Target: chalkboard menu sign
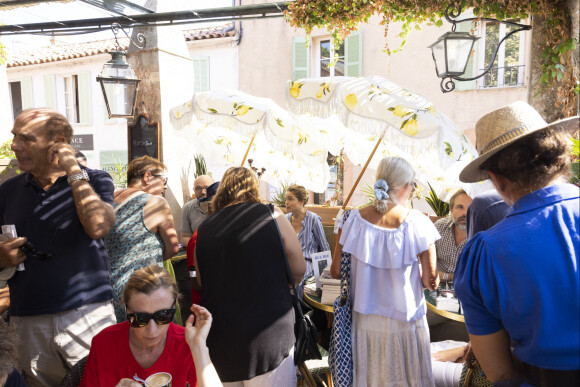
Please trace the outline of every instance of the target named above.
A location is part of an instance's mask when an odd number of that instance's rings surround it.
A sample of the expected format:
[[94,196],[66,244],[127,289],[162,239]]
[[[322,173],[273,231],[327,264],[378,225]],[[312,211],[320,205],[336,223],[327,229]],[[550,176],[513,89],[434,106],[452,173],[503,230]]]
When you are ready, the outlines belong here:
[[161,161],[161,146],[160,127],[159,123],[152,123],[147,114],[140,114],[137,119],[134,126],[130,126],[128,136],[129,161],[146,155]]

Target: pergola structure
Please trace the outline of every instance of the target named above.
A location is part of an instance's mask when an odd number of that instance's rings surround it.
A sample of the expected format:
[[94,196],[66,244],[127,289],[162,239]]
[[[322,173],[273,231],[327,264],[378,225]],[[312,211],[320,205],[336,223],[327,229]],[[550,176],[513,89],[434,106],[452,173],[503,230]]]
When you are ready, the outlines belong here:
[[[0,24],[0,35],[34,34],[47,35],[67,35],[89,33],[110,29],[113,24],[117,24],[124,28],[132,28],[142,26],[155,27],[159,26],[228,21],[238,21],[261,18],[282,17],[290,2],[277,2],[249,5],[158,13],[145,7],[146,0],[10,0],[0,0]],[[76,7],[84,12],[78,12],[79,18],[72,20],[56,20],[46,21],[49,16],[44,11],[48,5],[52,8],[54,15],[71,14],[71,7]]]

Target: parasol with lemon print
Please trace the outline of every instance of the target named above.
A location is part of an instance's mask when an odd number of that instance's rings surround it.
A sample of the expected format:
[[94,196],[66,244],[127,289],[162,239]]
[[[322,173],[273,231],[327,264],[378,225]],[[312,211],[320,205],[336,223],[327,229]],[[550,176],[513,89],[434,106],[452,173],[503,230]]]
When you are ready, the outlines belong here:
[[270,99],[257,97],[235,90],[201,92],[194,94],[192,100],[170,110],[171,125],[179,131],[187,127],[187,133],[181,133],[187,140],[200,145],[197,151],[210,159],[218,160],[228,165],[244,165],[249,158],[254,160],[253,166],[266,169],[262,179],[273,185],[278,185],[282,182],[298,183],[315,192],[323,192],[328,184],[329,177],[326,147],[310,138],[309,134],[298,127],[287,111],[281,108]]
[[[403,156],[412,163],[421,181],[430,181],[437,190],[442,192],[454,184],[459,187],[458,173],[454,172],[477,156],[475,148],[450,119],[436,109],[429,100],[382,77],[371,76],[358,78],[345,77],[301,79],[287,82],[287,106],[297,123],[317,141],[324,143],[332,154],[342,148],[352,162],[364,166],[359,177],[352,188],[351,195],[368,165],[375,167],[383,156]],[[373,159],[377,151],[381,157]],[[345,203],[350,199],[350,194]]]

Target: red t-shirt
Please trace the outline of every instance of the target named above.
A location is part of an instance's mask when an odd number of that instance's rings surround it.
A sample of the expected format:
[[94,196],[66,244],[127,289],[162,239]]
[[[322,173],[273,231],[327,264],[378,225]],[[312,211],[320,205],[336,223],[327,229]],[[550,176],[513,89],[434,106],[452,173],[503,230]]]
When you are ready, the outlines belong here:
[[[194,259],[194,252],[196,244],[197,236],[197,229],[193,234],[188,243],[186,252],[187,262],[188,267],[195,266]],[[197,289],[192,288],[192,303],[199,305],[201,298],[201,294]]]
[[179,387],[184,387],[187,380],[192,387],[197,385],[196,375],[190,349],[185,340],[183,327],[170,323],[164,350],[158,360],[150,367],[146,369],[140,366],[133,356],[129,344],[129,323],[126,321],[104,329],[93,338],[89,355],[80,386],[85,387],[93,386],[106,387],[114,386],[123,378],[132,378],[136,373],[142,380],[157,372],[169,372],[172,376],[172,386]]

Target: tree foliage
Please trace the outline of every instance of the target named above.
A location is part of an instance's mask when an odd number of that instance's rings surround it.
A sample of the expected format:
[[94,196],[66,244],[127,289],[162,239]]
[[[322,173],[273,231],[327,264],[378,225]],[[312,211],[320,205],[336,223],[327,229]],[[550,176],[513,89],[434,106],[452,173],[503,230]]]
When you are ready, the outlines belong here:
[[546,19],[547,29],[546,41],[542,55],[543,59],[541,83],[547,85],[558,85],[558,102],[564,116],[574,115],[576,95],[575,90],[578,80],[574,77],[570,51],[575,48],[576,40],[570,36],[569,12],[565,1],[545,0],[452,0],[448,1],[434,0],[297,0],[288,6],[287,16],[291,25],[305,30],[308,35],[315,28],[327,28],[336,40],[340,41],[358,29],[359,22],[366,23],[373,14],[382,15],[382,23],[385,27],[385,37],[387,36],[389,22],[402,22],[402,31],[399,35],[402,39],[401,47],[393,50],[386,45],[386,52],[390,54],[401,49],[405,43],[408,34],[413,28],[420,29],[422,24],[442,26],[444,13],[448,5],[460,6],[464,10],[472,7],[475,17],[494,18],[499,20],[514,19],[525,19],[536,15]]

